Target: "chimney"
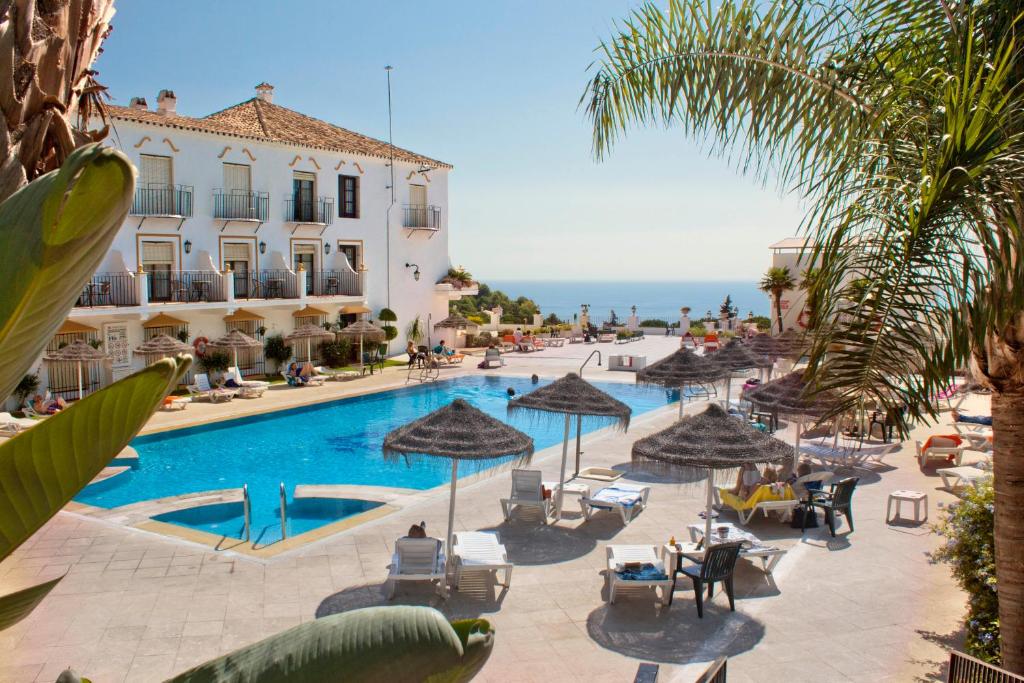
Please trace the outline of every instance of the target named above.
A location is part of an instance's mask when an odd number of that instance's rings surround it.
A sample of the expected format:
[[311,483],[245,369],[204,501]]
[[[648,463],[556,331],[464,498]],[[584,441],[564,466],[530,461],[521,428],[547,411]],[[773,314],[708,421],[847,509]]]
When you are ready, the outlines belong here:
[[257,98],[268,103],[273,103],[273,93],[274,87],[268,83],[262,82],[255,87]]
[[157,111],[162,114],[167,115],[174,115],[176,112],[176,97],[173,91],[165,89],[159,92],[157,99]]
[[129,108],[135,110],[144,111],[148,111],[148,103],[144,97],[132,97],[129,104]]

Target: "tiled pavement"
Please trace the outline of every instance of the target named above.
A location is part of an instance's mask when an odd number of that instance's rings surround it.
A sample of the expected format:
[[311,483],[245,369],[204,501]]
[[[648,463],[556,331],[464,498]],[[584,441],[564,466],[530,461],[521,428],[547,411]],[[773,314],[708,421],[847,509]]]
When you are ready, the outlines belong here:
[[[703,503],[703,486],[654,478],[632,469],[626,480],[652,482],[651,506],[625,529],[609,514],[584,523],[578,512],[556,526],[544,527],[530,518],[503,523],[498,499],[509,491],[507,472],[459,489],[457,528],[499,530],[515,565],[511,588],[467,584],[445,604],[425,587],[402,587],[394,603],[431,604],[453,617],[485,615],[497,628],[496,650],[477,681],[630,681],[642,660],[662,663],[662,681],[690,681],[714,657],[728,654],[730,681],[831,681],[940,680],[945,646],[955,644],[964,601],[944,566],[930,564],[927,555],[940,541],[927,527],[885,525],[885,501],[890,490],[912,488],[930,493],[932,521],[952,496],[938,489],[938,477],[920,472],[912,456],[912,444],[887,459],[894,468],[856,472],[863,477],[855,496],[856,532],[830,540],[826,529],[801,534],[774,520],[756,519],[751,530],[790,549],[770,579],[745,561],[737,576],[737,611],[730,614],[724,595],[717,596],[702,620],[697,619],[691,591],[681,585],[672,608],[660,611],[652,600],[626,596],[610,607],[603,602],[604,546],[608,543],[664,543],[670,534],[681,538]],[[216,655],[325,614],[387,602],[381,591],[393,542],[414,522],[425,519],[431,533],[444,534],[448,495],[440,492],[422,503],[268,561],[253,560],[63,511],[0,567],[0,591],[16,588],[68,571],[66,578],[29,618],[0,635],[0,681],[52,681],[68,665],[97,682],[159,680]],[[671,408],[635,420],[628,434],[606,432],[586,440],[585,464],[628,467],[630,443],[675,419]],[[553,353],[543,362],[516,359],[507,372],[560,372],[581,362],[567,354],[560,362]],[[548,479],[557,476],[558,449],[548,449],[534,459]]]

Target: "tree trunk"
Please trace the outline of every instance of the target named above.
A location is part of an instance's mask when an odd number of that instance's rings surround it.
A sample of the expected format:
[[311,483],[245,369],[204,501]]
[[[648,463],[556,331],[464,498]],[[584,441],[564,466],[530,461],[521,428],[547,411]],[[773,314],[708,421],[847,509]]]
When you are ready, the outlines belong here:
[[775,304],[777,318],[778,330],[780,336],[783,332],[783,315],[781,309],[782,291],[775,291]]
[[1024,386],[1018,386],[1005,391],[992,393],[993,434],[993,466],[995,497],[995,524],[994,533],[1001,644],[1003,667],[1017,674],[1024,674]]

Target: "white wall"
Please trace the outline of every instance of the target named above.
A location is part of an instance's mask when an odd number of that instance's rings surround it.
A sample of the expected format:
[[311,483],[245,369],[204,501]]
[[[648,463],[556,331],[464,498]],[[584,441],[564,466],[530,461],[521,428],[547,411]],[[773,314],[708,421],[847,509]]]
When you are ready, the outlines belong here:
[[[390,307],[397,312],[403,345],[405,325],[418,313],[425,320],[430,313],[436,321],[447,315],[447,297],[434,292],[434,285],[448,270],[448,189],[447,168],[428,172],[429,182],[420,174],[409,176],[419,165],[395,161],[395,204],[388,221],[390,171],[385,160],[122,121],[116,121],[116,135],[107,140],[138,165],[141,153],[172,157],[175,183],[193,186],[193,215],[177,230],[179,219],[147,217],[139,230],[141,216],[129,216],[115,240],[105,266],[116,266],[121,260],[130,271],[138,268],[137,247],[138,235],[164,235],[183,244],[186,239],[192,242],[191,255],[181,255],[183,270],[207,269],[211,261],[220,266],[220,238],[243,237],[268,244],[265,255],[256,254],[258,269],[276,268],[292,264],[291,245],[295,239],[316,243],[320,269],[339,269],[344,261],[336,246],[338,241],[362,241],[366,275],[365,300],[375,313],[387,304],[388,262],[391,286]],[[225,221],[213,218],[213,190],[224,186],[222,163],[243,163],[251,166],[252,190],[270,193],[269,220],[254,234],[255,225],[233,221],[222,230]],[[302,226],[293,232],[296,224],[284,221],[285,201],[292,196],[292,171],[313,172],[317,178],[317,194],[334,198],[334,222],[321,233],[321,227]],[[437,233],[411,232],[402,228],[402,207],[409,202],[409,185],[415,183],[427,186],[427,203],[441,207],[442,227]],[[360,176],[360,218],[338,218],[338,174]],[[420,281],[415,281],[405,262],[417,263],[421,272]],[[331,254],[324,257],[322,243],[331,243]],[[386,231],[391,234],[389,258]]]

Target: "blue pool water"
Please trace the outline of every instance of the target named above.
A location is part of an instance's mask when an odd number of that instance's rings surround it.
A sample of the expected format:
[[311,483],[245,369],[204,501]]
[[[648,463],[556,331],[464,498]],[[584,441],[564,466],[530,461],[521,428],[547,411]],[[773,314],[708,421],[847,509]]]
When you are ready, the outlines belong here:
[[[533,436],[537,451],[561,442],[562,424],[557,420],[540,420],[526,413],[509,418],[506,414],[508,386],[522,394],[535,388],[528,379],[475,376],[416,386],[266,414],[139,437],[132,442],[140,457],[129,471],[85,488],[74,500],[106,509],[147,500],[209,490],[239,488],[247,483],[252,497],[252,533],[270,543],[280,537],[278,483],[284,482],[288,495],[290,536],[368,509],[366,501],[293,502],[290,497],[296,484],[351,484],[426,489],[448,482],[451,464],[446,459],[420,459],[409,466],[402,462],[385,462],[380,451],[385,434],[460,397]],[[168,514],[161,520],[240,538],[241,504]],[[631,406],[635,416],[678,399],[672,392],[628,384],[605,383],[597,385]],[[598,427],[584,422],[584,432]]]

